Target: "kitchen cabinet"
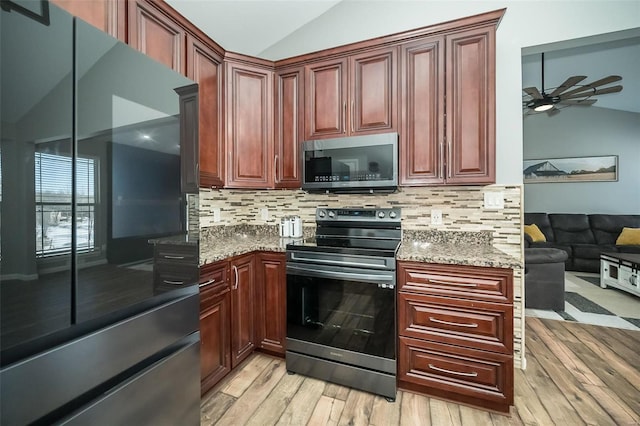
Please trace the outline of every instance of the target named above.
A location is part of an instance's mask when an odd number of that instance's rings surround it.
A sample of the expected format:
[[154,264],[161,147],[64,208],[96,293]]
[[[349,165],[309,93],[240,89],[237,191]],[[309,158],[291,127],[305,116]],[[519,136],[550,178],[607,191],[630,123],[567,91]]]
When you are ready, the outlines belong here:
[[255,304],[254,299],[255,269],[254,254],[248,254],[236,257],[230,260],[231,302],[231,365],[233,369],[255,349],[255,330],[254,326]]
[[174,89],[179,96],[180,122],[180,158],[181,192],[184,194],[192,193],[199,194],[199,175],[198,171],[199,157],[199,129],[198,125],[199,117],[199,89],[198,84],[192,84],[190,85],[181,87]]
[[438,265],[413,262],[398,262],[398,324],[399,328],[398,381],[401,388],[501,412],[508,412],[513,401],[513,273],[510,269],[449,265]]
[[388,47],[346,57],[316,62],[305,66],[305,139],[315,139],[395,131],[397,124],[397,47]]
[[226,187],[233,188],[270,188],[274,187],[273,164],[273,70],[256,66],[249,65],[243,62],[226,61],[226,127],[227,163],[226,168],[227,174]]
[[201,394],[206,393],[227,374],[231,371],[230,312],[230,290],[228,276],[228,270],[229,266],[227,260],[217,263],[203,266],[200,275],[200,311],[201,359]]
[[222,187],[224,183],[224,151],[222,133],[222,76],[223,72],[222,65],[222,58],[215,50],[192,35],[187,33],[187,77],[199,83],[199,175],[200,185],[206,187]]
[[174,290],[177,288],[195,283],[198,279],[198,248],[197,244],[181,244],[166,242],[155,242],[154,247],[153,280],[154,294],[159,294]]
[[66,0],[52,0],[52,3],[64,9],[71,14],[79,18],[101,30],[125,42],[124,19],[126,12],[126,7],[125,0],[98,0],[88,1]]
[[257,347],[264,351],[276,355],[285,356],[286,326],[286,258],[284,253],[272,253],[264,252],[256,255],[258,269],[257,273],[256,294],[256,308],[255,312],[256,340]]
[[163,10],[155,0],[128,0],[128,44],[143,53],[177,72],[184,74],[186,57],[185,51],[186,43],[186,29],[170,14]]
[[400,185],[448,184],[489,184],[495,182],[495,26],[488,26],[475,29],[450,33],[444,36],[428,37],[401,46],[401,72],[402,128],[400,146]]
[[274,161],[274,187],[279,188],[299,188],[301,184],[301,144],[304,137],[304,87],[303,82],[304,70],[301,66],[294,68],[277,70],[275,77],[275,83],[274,98],[275,102],[274,115],[275,120]]

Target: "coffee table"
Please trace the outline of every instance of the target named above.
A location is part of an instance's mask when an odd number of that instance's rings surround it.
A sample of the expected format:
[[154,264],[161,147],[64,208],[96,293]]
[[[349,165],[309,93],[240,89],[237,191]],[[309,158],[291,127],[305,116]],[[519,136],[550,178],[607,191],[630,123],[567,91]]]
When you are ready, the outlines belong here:
[[600,288],[606,288],[609,286],[620,289],[640,297],[640,254],[607,252],[600,255]]

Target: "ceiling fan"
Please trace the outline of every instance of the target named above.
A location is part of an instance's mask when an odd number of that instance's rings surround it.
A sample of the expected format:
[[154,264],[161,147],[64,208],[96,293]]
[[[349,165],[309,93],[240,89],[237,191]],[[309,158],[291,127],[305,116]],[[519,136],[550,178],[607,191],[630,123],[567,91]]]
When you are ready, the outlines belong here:
[[541,90],[535,87],[529,87],[522,89],[525,94],[523,97],[523,107],[527,115],[546,111],[550,115],[556,113],[560,109],[569,106],[587,106],[592,105],[598,100],[591,97],[611,93],[620,92],[623,87],[619,85],[602,88],[600,87],[623,79],[615,74],[584,85],[577,84],[587,78],[586,76],[572,76],[568,78],[558,87],[546,89],[553,90],[549,93],[545,90],[544,81],[544,53],[542,53],[541,71]]

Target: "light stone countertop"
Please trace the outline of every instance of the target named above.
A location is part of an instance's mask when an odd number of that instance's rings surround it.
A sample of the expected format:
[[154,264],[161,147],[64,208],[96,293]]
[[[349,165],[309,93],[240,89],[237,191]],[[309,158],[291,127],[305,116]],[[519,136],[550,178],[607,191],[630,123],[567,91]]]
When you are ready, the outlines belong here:
[[[470,240],[464,234],[457,233],[416,233],[412,234],[407,232],[396,256],[396,260],[431,263],[510,268],[517,268],[522,266],[519,260],[484,242],[482,236],[476,236],[476,240]],[[200,265],[211,263],[255,251],[285,252],[287,243],[292,242],[291,238],[280,238],[272,229],[247,227],[229,227],[224,230],[220,229],[206,235],[201,235],[200,242]],[[450,234],[446,239],[442,234]],[[467,241],[461,240],[466,237]]]

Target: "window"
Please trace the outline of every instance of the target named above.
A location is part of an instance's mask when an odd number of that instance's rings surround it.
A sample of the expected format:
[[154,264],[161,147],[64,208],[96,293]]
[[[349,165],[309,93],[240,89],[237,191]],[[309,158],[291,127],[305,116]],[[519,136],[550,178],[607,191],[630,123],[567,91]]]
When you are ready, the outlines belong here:
[[[37,152],[35,156],[36,238],[36,256],[43,257],[70,252],[72,240],[72,164],[72,159],[66,156]],[[96,180],[97,160],[89,158],[76,158],[76,245],[78,252],[89,252],[95,250],[95,218],[96,196]]]

